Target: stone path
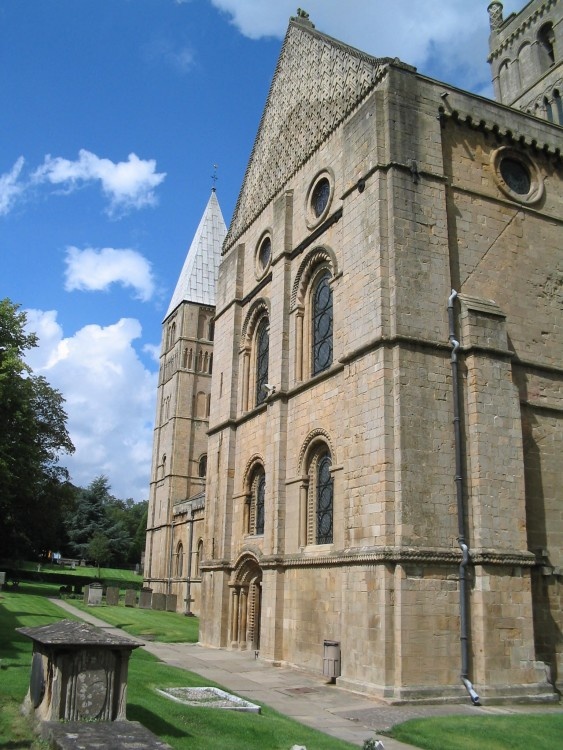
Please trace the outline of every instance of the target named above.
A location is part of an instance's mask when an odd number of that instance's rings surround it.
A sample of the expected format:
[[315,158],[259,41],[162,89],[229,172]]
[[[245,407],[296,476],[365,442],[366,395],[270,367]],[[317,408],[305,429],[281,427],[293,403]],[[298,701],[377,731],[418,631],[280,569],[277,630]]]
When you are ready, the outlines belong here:
[[[144,648],[161,660],[171,665],[194,672],[255,703],[263,703],[303,724],[361,747],[367,738],[381,739],[386,750],[414,750],[411,746],[383,736],[379,732],[390,729],[393,725],[412,718],[447,715],[485,715],[524,712],[563,712],[559,705],[474,707],[471,703],[456,705],[411,705],[395,706],[327,684],[323,678],[286,667],[276,667],[254,658],[254,653],[205,648],[197,644],[169,644],[157,642],[146,642]],[[108,631],[114,630],[98,618],[73,607],[65,601],[53,599],[54,603],[79,617]]]

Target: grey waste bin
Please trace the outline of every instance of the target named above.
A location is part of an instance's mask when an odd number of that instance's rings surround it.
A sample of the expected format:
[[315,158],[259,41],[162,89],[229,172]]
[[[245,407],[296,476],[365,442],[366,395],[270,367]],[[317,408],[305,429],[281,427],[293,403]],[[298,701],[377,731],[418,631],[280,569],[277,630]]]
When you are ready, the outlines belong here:
[[331,640],[325,640],[324,643],[323,668],[323,675],[329,678],[333,681],[341,675],[341,657],[340,642]]

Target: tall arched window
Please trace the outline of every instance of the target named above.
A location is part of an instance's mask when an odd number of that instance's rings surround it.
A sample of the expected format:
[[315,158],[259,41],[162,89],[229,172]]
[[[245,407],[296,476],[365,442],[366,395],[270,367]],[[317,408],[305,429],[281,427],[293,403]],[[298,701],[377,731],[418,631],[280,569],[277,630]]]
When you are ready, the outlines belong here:
[[312,317],[312,375],[318,374],[332,365],[333,351],[333,305],[332,290],[330,285],[331,275],[329,271],[325,269],[316,280],[313,292]]
[[540,61],[542,73],[555,63],[555,52],[554,47],[555,39],[555,35],[552,23],[547,23],[540,28],[538,35],[538,40],[540,48]]
[[332,464],[333,456],[322,430],[318,430],[316,435],[311,436],[310,443],[304,454],[301,464],[303,477],[300,490],[299,513],[299,546],[311,545],[332,544],[334,540],[334,481]]
[[333,539],[333,502],[334,498],[333,487],[333,479],[331,473],[331,469],[332,461],[329,453],[325,452],[318,459],[316,470],[316,544],[323,544],[332,543]]
[[178,577],[182,576],[183,572],[183,545],[180,541],[177,546],[176,559],[176,576]]
[[256,336],[256,405],[263,403],[267,396],[267,392],[264,386],[268,383],[269,346],[269,326],[267,318],[263,318],[259,324]]
[[197,546],[196,562],[195,569],[195,573],[196,577],[201,577],[201,562],[203,558],[203,540],[199,539]]
[[245,509],[245,529],[246,533],[260,535],[264,534],[265,518],[265,491],[266,483],[264,470],[262,466],[258,466],[252,473]]
[[206,477],[207,471],[207,454],[203,454],[200,458],[199,460],[198,467],[198,475],[201,479],[202,478]]

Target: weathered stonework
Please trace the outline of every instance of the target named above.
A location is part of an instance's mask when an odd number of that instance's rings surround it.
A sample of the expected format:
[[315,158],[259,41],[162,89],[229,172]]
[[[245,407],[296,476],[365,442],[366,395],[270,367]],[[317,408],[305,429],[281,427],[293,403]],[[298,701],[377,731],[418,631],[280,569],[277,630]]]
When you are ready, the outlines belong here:
[[[373,58],[320,33],[302,14],[290,23],[222,255],[214,306],[183,302],[166,317],[154,452],[145,579],[156,592],[177,595],[178,610],[201,613],[200,642],[215,647],[259,650],[261,658],[321,673],[325,639],[341,644],[340,685],[395,701],[461,700],[467,693],[459,677],[469,675],[482,700],[553,699],[561,686],[562,541],[563,355],[562,175],[560,119],[526,103],[530,96],[547,96],[555,114],[562,66],[561,0],[531,0],[520,14],[504,19],[501,2],[491,2],[491,66],[499,104],[425,78],[397,60]],[[200,337],[201,316],[215,316],[213,375],[190,370],[182,358],[188,340],[210,355],[212,343]],[[327,319],[316,315],[319,279],[329,277],[323,293],[331,297],[330,362],[317,369],[316,335]],[[518,63],[527,76],[514,87],[500,67],[525,42],[549,52],[553,25],[553,64],[521,54]],[[184,465],[206,449],[209,465],[205,493]],[[257,333],[267,321],[266,393],[260,391]],[[460,665],[461,602],[467,604],[468,675]],[[199,390],[210,398],[209,423],[191,396]],[[457,361],[459,413],[454,409],[452,354],[454,343]],[[193,566],[179,575],[179,543]],[[330,458],[322,489],[318,466]],[[327,490],[333,502],[329,514],[321,512]],[[460,431],[461,467],[457,466],[456,425]],[[268,258],[260,256],[265,237],[272,243]],[[330,515],[330,534],[317,533]],[[450,329],[448,303],[452,298],[454,331]]]
[[[456,290],[455,325],[459,344],[464,517],[469,549],[469,664],[471,677],[483,701],[522,698],[552,699],[561,671],[561,464],[561,358],[563,351],[561,316],[561,130],[555,125],[437,83],[394,61],[372,59],[323,35],[300,21],[291,21],[224,250],[219,273],[208,454],[213,470],[207,478],[200,641],[216,647],[259,649],[262,658],[321,672],[324,639],[340,642],[342,652],[339,684],[393,700],[457,700],[466,694],[460,675],[460,563],[451,367],[447,304],[452,288]],[[332,364],[314,376],[312,372],[312,296],[320,269],[329,270],[333,309]],[[321,449],[330,455],[333,499],[331,541],[315,544],[315,460]],[[269,324],[268,397],[255,405],[255,329],[264,315]],[[521,195],[507,183],[499,168],[506,155],[529,166],[531,186]],[[258,466],[265,474],[264,530],[256,534],[253,474]],[[329,184],[328,203],[317,223],[311,207],[312,186],[324,175]],[[256,250],[266,232],[272,241],[272,257],[263,275],[257,273]],[[497,11],[495,32],[505,27]]]

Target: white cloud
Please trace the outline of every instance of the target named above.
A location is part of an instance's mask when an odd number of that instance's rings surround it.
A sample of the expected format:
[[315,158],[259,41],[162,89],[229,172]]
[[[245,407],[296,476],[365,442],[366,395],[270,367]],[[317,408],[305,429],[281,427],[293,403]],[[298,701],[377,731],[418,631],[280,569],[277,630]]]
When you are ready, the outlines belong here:
[[38,183],[48,182],[55,185],[60,185],[70,192],[91,181],[100,181],[103,192],[110,199],[110,212],[154,205],[157,201],[154,189],[166,178],[166,173],[156,173],[156,160],[142,160],[133,153],[129,154],[128,160],[116,163],[106,158],[101,158],[85,149],[81,149],[77,160],[73,161],[60,157],[45,156],[44,164],[35,171],[32,179]]
[[195,57],[192,49],[188,46],[179,46],[168,39],[160,38],[153,41],[145,46],[144,50],[145,58],[152,62],[164,60],[166,64],[183,74],[187,73],[193,66]]
[[[491,0],[395,0],[391,3],[383,3],[372,0],[347,0],[346,4],[333,0],[307,0],[306,9],[317,29],[377,57],[398,57],[405,62],[417,66],[422,73],[436,76],[456,85],[473,89],[481,89],[490,82],[487,62],[489,25],[487,8]],[[276,0],[275,4],[260,0],[211,0],[213,5],[231,16],[232,22],[244,35],[254,39],[266,36],[283,37],[290,17],[296,14],[296,0]],[[524,0],[504,0],[505,17],[522,6]]]
[[19,157],[10,171],[0,175],[0,215],[7,215],[12,208],[17,199],[24,192],[24,187],[22,183],[18,181],[24,164],[24,157]]
[[82,250],[73,246],[68,246],[66,256],[65,287],[67,291],[79,290],[88,291],[106,291],[111,284],[118,283],[126,287],[132,287],[136,292],[136,296],[143,301],[148,301],[153,295],[155,288],[150,262],[139,253],[133,249],[95,248],[86,248]]
[[36,374],[45,376],[51,385],[61,391],[66,400],[65,407],[68,417],[67,427],[77,452],[71,456],[63,456],[62,463],[69,469],[73,483],[86,487],[98,474],[108,475],[114,495],[122,498],[131,497],[136,501],[148,498],[152,448],[153,419],[158,376],[144,367],[133,346],[133,342],[141,336],[141,325],[137,320],[124,318],[110,326],[88,325],[66,338],[55,311],[27,310],[28,330],[36,332],[39,338],[39,346],[28,354],[27,360]]

